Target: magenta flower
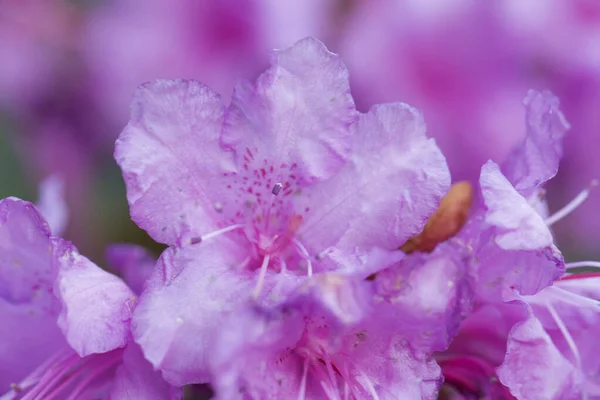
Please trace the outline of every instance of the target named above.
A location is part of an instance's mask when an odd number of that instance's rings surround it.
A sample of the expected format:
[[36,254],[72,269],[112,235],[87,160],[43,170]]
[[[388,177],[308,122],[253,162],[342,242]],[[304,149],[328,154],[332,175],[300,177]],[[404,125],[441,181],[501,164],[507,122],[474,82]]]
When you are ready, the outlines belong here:
[[411,107],[399,103],[376,106],[368,114],[357,114],[350,93],[347,70],[341,61],[318,41],[309,38],[273,55],[272,66],[252,84],[240,84],[234,92],[230,107],[224,108],[218,95],[200,83],[188,81],[160,81],[142,86],[136,93],[130,122],[117,142],[115,156],[123,171],[133,220],[156,240],[173,246],[163,253],[132,320],[134,336],[148,358],[174,385],[208,380],[206,365],[209,339],[219,333],[221,324],[227,314],[249,300],[249,294],[264,301],[282,301],[298,279],[331,270],[355,271],[365,277],[403,256],[392,250],[420,231],[450,184],[445,161],[434,142],[426,138],[422,116]]
[[15,198],[0,200],[0,270],[3,276],[0,303],[2,345],[0,349],[0,393],[5,393],[2,399],[46,399],[53,398],[76,399],[140,398],[151,399],[179,398],[180,393],[162,380],[145,359],[139,347],[130,340],[129,321],[137,299],[128,287],[118,278],[105,272],[77,253],[72,244],[52,236],[46,222],[31,204]]

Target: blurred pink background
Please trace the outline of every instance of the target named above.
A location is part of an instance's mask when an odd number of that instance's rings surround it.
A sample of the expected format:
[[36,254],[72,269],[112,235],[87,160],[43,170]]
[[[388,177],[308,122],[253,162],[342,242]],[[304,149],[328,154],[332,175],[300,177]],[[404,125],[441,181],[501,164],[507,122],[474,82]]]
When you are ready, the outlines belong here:
[[[70,216],[66,237],[101,264],[105,247],[112,242],[133,241],[158,249],[129,219],[123,184],[112,155],[114,141],[127,122],[130,97],[136,85],[158,78],[194,78],[204,82],[228,98],[235,79],[250,79],[267,64],[271,49],[285,47],[306,36],[315,36],[343,58],[349,68],[356,102],[362,112],[378,102],[404,101],[423,110],[430,135],[435,137],[448,159],[454,180],[476,180],[480,166],[490,158],[499,162],[523,136],[525,127],[522,101],[529,88],[550,90],[561,99],[561,106],[571,125],[559,174],[547,189],[551,212],[561,208],[600,175],[600,34],[600,3],[596,0],[408,0],[386,1],[330,0],[126,0],[66,1],[0,0],[0,195],[37,199],[37,186],[46,176],[57,175],[64,179]],[[585,204],[554,226],[559,246],[569,255],[600,257],[600,192],[596,189]]]

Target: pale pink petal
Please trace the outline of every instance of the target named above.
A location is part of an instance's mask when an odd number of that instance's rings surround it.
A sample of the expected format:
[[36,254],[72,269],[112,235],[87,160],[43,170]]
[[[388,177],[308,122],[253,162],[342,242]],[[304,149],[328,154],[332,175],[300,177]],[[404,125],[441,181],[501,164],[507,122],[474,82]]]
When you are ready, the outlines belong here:
[[132,219],[157,241],[172,245],[185,234],[198,235],[218,229],[215,221],[222,219],[216,204],[224,196],[226,188],[222,184],[223,172],[232,171],[231,155],[222,151],[218,145],[224,108],[219,95],[199,82],[180,80],[160,80],[140,86],[134,95],[130,121],[116,143],[115,157],[123,172]]

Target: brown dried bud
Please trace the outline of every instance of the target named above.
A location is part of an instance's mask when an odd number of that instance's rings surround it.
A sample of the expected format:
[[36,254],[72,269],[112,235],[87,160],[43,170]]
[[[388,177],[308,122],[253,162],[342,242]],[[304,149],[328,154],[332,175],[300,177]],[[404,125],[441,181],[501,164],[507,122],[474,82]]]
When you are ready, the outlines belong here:
[[408,254],[416,251],[428,253],[434,250],[438,244],[447,240],[456,235],[466,223],[473,198],[473,192],[471,184],[465,181],[461,181],[452,185],[448,193],[443,197],[437,210],[428,220],[422,232],[418,235],[410,239],[404,244],[398,248]]

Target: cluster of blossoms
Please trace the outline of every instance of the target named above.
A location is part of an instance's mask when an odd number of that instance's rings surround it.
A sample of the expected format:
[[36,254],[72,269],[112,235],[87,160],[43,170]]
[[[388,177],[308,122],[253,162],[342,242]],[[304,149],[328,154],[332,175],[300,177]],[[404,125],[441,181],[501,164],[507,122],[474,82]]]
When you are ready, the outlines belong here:
[[2,320],[0,354],[0,392],[6,392],[1,399],[180,399],[183,385],[208,383],[217,399],[554,399],[600,398],[600,371],[595,334],[600,331],[600,277],[563,274],[580,263],[565,264],[548,227],[578,206],[588,191],[551,217],[545,207],[543,185],[556,174],[567,124],[552,93],[531,91],[525,97],[527,137],[500,166],[491,161],[483,165],[476,191],[467,182],[453,185],[445,159],[434,140],[427,137],[422,113],[404,103],[377,104],[364,114],[355,109],[345,65],[320,42],[309,37],[273,55],[271,65],[254,83],[241,82],[235,88],[228,106],[208,87],[196,81],[165,80],[144,84],[135,92],[130,121],[117,141],[115,157],[123,172],[132,219],[154,239],[169,246],[156,262],[139,247],[121,245],[109,248],[109,265],[121,272],[123,280],[99,268],[59,236],[65,212],[49,188],[39,208],[13,197],[0,201],[0,313]]

